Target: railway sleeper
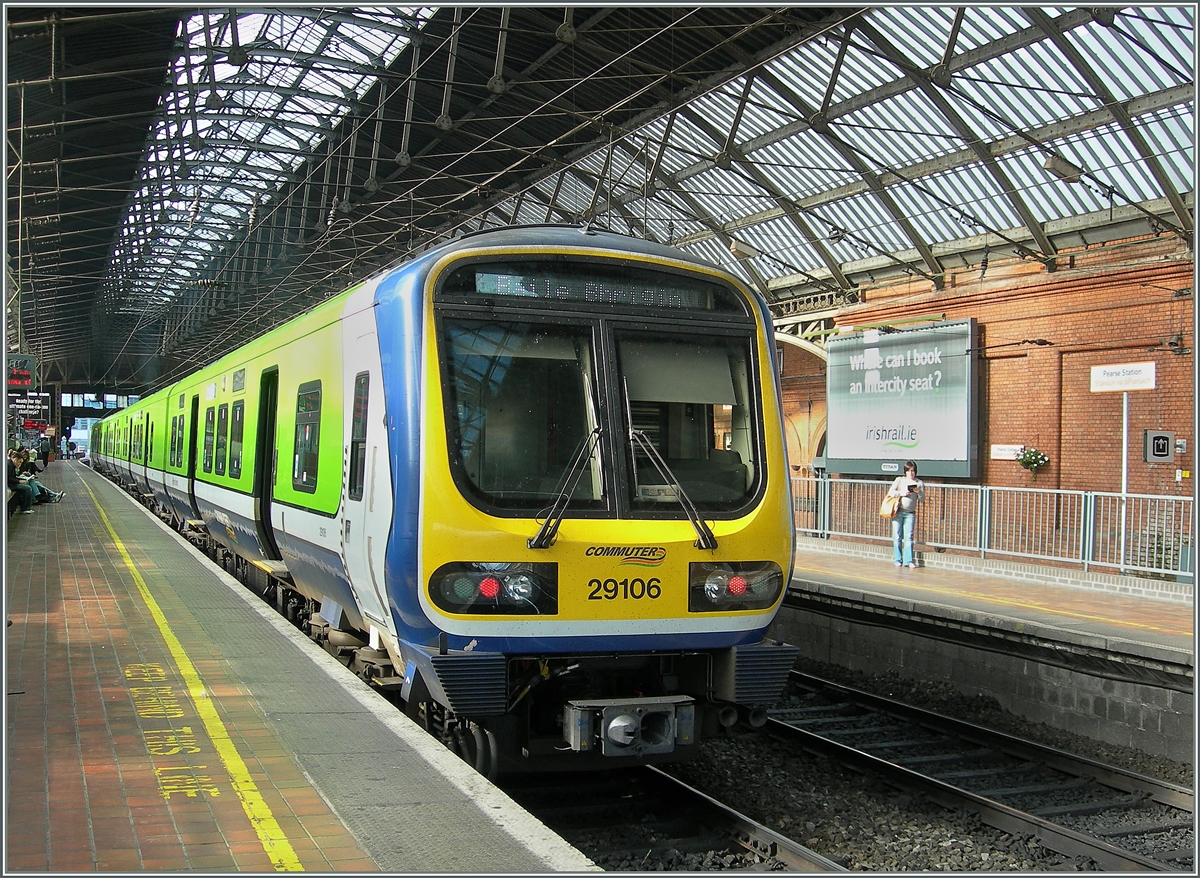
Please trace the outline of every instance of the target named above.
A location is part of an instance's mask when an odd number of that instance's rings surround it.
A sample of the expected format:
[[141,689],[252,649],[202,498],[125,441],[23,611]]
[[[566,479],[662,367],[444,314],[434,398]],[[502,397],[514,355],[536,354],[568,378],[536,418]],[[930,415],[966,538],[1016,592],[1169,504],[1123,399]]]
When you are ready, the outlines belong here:
[[1058,806],[1050,806],[1033,809],[1028,812],[1040,817],[1085,816],[1097,814],[1110,809],[1119,810],[1125,810],[1143,806],[1150,798],[1142,793],[1105,800]]
[[[1157,834],[1182,830],[1192,830],[1194,824],[1190,821],[1171,821],[1146,824],[1096,831],[1097,836],[1104,838],[1116,838]],[[1179,857],[1164,857],[1168,859],[1176,859]]]
[[1064,790],[1085,788],[1094,784],[1093,780],[1086,778],[1079,778],[1065,781],[1048,782],[1018,786],[976,790],[979,794],[995,799],[1062,791]]
[[939,780],[950,783],[961,781],[967,781],[975,778],[998,777],[1004,775],[1026,775],[1045,770],[1044,764],[1035,762],[1023,762],[1012,765],[1000,764],[995,766],[944,772],[940,772],[936,775]]
[[[894,723],[876,723],[876,724],[856,726],[847,728],[828,729],[820,730],[816,733],[828,738],[842,738],[866,735],[877,735],[882,733],[903,734],[903,729]],[[868,746],[877,746],[873,744]]]
[[871,752],[879,751],[909,749],[923,747],[952,746],[956,740],[953,736],[943,735],[935,738],[926,737],[919,739],[895,739],[878,742],[869,742],[859,745],[861,749]]
[[895,764],[906,767],[911,766],[917,766],[934,764],[940,762],[960,762],[977,761],[985,759],[996,759],[998,754],[992,748],[982,747],[973,750],[941,754],[908,757],[892,760]]

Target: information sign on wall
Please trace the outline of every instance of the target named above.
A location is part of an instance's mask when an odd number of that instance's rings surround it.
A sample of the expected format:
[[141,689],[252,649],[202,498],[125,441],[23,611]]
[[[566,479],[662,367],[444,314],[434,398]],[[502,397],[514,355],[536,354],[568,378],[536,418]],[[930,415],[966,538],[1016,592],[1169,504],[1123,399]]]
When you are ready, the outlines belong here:
[[1156,364],[1152,361],[1135,363],[1115,364],[1095,366],[1091,368],[1091,392],[1118,392],[1156,389]]
[[915,329],[872,329],[857,333],[830,337],[827,346],[827,471],[851,474],[890,474],[899,470],[897,463],[914,459],[921,474],[973,478],[978,472],[978,449],[976,436],[974,347],[975,320],[942,322]]

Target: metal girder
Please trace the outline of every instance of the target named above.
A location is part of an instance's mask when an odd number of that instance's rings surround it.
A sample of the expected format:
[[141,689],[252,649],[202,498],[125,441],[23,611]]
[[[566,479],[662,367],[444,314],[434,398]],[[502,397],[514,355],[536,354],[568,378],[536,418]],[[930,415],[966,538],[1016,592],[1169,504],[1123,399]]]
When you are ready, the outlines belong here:
[[822,136],[839,155],[851,165],[920,254],[926,270],[921,273],[933,282],[936,288],[942,288],[944,269],[934,255],[930,246],[895,202],[877,173],[864,162],[860,155],[832,132],[822,114],[808,106],[799,95],[769,72],[765,72],[762,78],[768,86],[791,104],[802,117],[808,121],[808,126]]
[[1056,264],[1053,258],[1057,250],[1045,234],[1039,222],[1004,171],[978,135],[967,124],[941,93],[940,88],[925,71],[916,70],[903,52],[892,45],[890,41],[874,27],[865,22],[857,29],[894,64],[909,77],[942,114],[971,150],[996,183],[999,195],[1008,201],[1037,245],[1048,270],[1054,270]]
[[1043,32],[1053,41],[1056,47],[1084,79],[1102,104],[1111,114],[1140,155],[1167,199],[1179,226],[1177,231],[1190,247],[1193,241],[1192,229],[1194,222],[1179,193],[1174,187],[1154,152],[1140,131],[1136,127],[1122,105],[1084,57],[1066,37],[1057,24],[1039,8],[1023,8],[1022,12]]
[[[847,148],[841,140],[832,134],[824,120],[824,114],[828,112],[837,79],[842,68],[856,21],[850,18],[844,25],[844,32],[825,92],[820,110],[814,110],[798,95],[768,69],[756,71],[755,76],[788,102],[806,122],[797,127],[814,129],[852,166],[904,232],[925,262],[927,272],[916,269],[939,289],[943,284],[943,269],[927,243],[891,198],[873,170],[864,163],[856,152]],[[798,228],[817,252],[839,287],[846,290],[853,286],[844,275],[838,261],[824,244],[798,216],[798,211],[807,209],[777,190],[747,158],[748,154],[743,148],[742,164],[755,182],[772,196],[782,211]],[[748,97],[750,80],[748,76],[746,95],[742,97],[743,104]],[[897,259],[898,264],[909,267]]]

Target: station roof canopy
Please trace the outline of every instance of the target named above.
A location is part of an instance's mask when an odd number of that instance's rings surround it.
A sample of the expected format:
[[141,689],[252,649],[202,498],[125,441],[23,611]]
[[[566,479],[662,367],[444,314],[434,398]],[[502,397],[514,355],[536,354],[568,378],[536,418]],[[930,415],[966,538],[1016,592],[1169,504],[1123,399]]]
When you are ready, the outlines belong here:
[[462,232],[513,223],[588,223],[678,246],[723,265],[765,294],[779,317],[852,303],[863,285],[906,274],[940,286],[948,270],[993,254],[1054,264],[1060,248],[1152,232],[1192,240],[1195,133],[1193,6],[1085,7],[723,6],[496,7],[6,7],[8,346],[39,357],[42,383],[154,390],[383,267]]

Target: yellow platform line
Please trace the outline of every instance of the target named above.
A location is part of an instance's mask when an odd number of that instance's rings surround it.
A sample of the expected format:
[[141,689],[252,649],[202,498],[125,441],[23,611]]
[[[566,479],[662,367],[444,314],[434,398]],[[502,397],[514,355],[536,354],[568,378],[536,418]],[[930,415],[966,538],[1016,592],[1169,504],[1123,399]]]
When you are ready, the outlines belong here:
[[[929,585],[923,585],[907,581],[900,583],[893,579],[886,579],[868,575],[856,574],[854,579],[886,586],[902,585],[904,589],[950,598],[968,597],[986,603],[1002,607],[1040,611],[1045,613],[1083,621],[1101,622],[1123,628],[1146,631],[1168,635],[1190,636],[1192,631],[1149,623],[1143,623],[1124,618],[1115,618],[1098,614],[1075,611],[1035,601],[1013,599],[977,592],[965,592],[961,589],[945,588]],[[827,570],[795,564],[795,569],[817,574],[828,574]]]
[[202,723],[229,776],[234,790],[247,816],[276,871],[305,871],[298,857],[253,780],[247,766],[237,750],[211,699],[207,697],[202,678],[171,628],[168,621],[133,562],[131,557],[115,531],[92,489],[85,481],[84,485],[96,507],[104,525],[127,567],[167,646],[184,681]]

